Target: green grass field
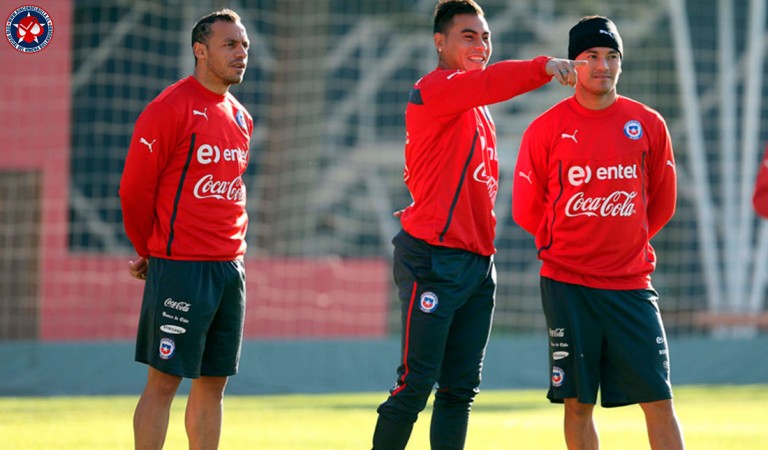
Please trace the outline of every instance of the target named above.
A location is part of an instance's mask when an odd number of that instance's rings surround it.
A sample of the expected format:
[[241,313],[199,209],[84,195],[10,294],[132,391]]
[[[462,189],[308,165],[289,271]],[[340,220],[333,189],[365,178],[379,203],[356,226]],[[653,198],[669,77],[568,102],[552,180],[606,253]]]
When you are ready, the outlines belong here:
[[[367,394],[256,396],[228,396],[225,401],[225,421],[221,445],[221,450],[360,450],[370,448],[371,433],[376,419],[375,409],[386,393]],[[7,450],[83,450],[132,449],[132,415],[137,397],[94,397],[0,398],[0,448]],[[747,386],[680,386],[676,388],[676,407],[683,426],[688,450],[727,450],[768,449],[768,385]],[[478,396],[470,422],[467,450],[521,449],[526,450],[563,449],[561,406],[548,404],[542,391],[484,391]],[[642,412],[637,406],[613,409],[595,409],[603,449],[631,450],[648,449]],[[187,449],[183,423],[184,397],[178,397],[173,408],[166,449],[178,450]],[[425,410],[417,423],[408,450],[428,450],[429,410]]]

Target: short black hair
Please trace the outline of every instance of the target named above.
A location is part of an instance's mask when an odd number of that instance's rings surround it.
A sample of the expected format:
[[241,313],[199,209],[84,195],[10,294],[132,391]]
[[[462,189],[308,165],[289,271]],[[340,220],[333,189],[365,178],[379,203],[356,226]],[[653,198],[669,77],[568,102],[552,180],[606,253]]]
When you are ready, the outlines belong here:
[[444,33],[449,27],[452,22],[454,16],[461,14],[470,14],[480,16],[484,15],[482,8],[473,0],[439,0],[434,12],[434,20],[433,33]]
[[214,23],[218,21],[223,21],[231,23],[237,23],[241,21],[240,16],[235,12],[229,9],[222,9],[208,14],[199,19],[192,30],[191,37],[192,47],[196,41],[207,45],[208,39],[212,33],[211,26]]

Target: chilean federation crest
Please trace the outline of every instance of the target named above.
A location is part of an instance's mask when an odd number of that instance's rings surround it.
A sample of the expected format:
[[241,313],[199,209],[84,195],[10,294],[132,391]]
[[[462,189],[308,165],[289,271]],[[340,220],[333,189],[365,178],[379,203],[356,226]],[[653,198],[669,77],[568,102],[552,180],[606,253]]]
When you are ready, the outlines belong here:
[[235,115],[235,119],[237,124],[242,128],[247,131],[247,125],[245,120],[245,116],[242,110],[238,109]]
[[627,137],[632,140],[637,140],[641,138],[643,133],[642,127],[639,121],[635,120],[629,120],[624,126],[624,132]]
[[437,309],[438,305],[438,297],[435,293],[431,292],[425,292],[420,296],[419,303],[419,307],[423,312],[427,313],[431,313]]
[[175,343],[172,339],[168,338],[164,338],[160,340],[159,350],[159,354],[160,358],[166,360],[170,359],[173,355],[175,350]]
[[551,385],[554,387],[559,387],[563,384],[565,377],[565,372],[559,367],[555,366],[552,368],[551,381]]

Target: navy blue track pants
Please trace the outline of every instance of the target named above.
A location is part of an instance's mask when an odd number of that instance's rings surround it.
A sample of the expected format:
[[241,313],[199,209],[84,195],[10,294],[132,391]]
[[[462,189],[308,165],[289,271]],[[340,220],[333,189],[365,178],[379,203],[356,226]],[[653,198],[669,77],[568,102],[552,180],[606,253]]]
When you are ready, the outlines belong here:
[[397,372],[398,378],[387,400],[378,407],[379,418],[374,436],[374,450],[404,449],[418,415],[425,407],[433,388],[437,385],[430,433],[431,449],[463,449],[471,405],[479,389],[483,360],[490,332],[495,300],[496,278],[493,258],[462,250],[432,246],[401,231],[394,239],[394,278],[399,290],[402,316],[402,356]]

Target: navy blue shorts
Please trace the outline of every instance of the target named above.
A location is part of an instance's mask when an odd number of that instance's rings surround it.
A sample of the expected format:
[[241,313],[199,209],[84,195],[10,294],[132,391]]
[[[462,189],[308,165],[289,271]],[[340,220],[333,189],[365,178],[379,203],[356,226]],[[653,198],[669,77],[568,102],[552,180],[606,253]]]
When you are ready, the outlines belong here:
[[237,373],[241,349],[246,298],[244,261],[180,261],[157,258],[150,258],[139,323],[135,359],[166,373],[188,378],[196,378],[202,376],[229,376]]
[[595,289],[541,277],[542,304],[549,333],[549,366],[551,377],[548,398],[554,403],[562,403],[564,398],[577,398],[580,403],[595,404],[599,388],[602,407],[612,407],[663,400],[673,398],[669,374],[669,356],[666,336],[657,303],[658,295],[654,289],[624,290]]

